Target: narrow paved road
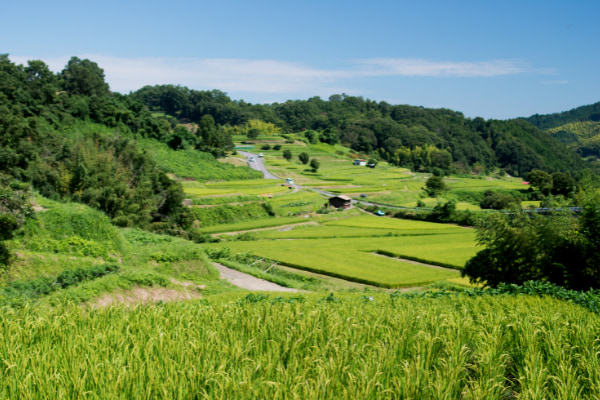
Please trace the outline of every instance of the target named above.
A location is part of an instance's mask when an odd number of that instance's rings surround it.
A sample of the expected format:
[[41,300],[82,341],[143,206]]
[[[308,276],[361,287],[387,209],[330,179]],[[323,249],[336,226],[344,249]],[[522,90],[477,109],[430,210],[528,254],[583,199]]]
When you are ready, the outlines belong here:
[[248,164],[251,168],[262,172],[265,179],[273,179],[277,180],[282,179],[269,172],[264,164],[263,159],[256,154],[248,152],[242,151],[237,152],[242,155],[246,158]]
[[214,263],[215,267],[221,272],[221,278],[227,280],[232,284],[247,290],[264,291],[293,292],[299,292],[299,290],[285,287],[279,285],[235,270],[218,263]]

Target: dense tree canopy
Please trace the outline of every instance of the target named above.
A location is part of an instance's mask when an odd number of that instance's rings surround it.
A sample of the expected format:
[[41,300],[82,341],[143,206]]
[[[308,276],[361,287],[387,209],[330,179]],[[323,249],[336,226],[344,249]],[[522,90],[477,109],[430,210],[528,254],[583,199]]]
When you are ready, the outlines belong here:
[[468,261],[462,274],[470,277],[471,281],[494,287],[501,283],[514,283],[521,284],[530,280],[539,280],[548,281],[564,287],[581,290],[600,287],[600,202],[590,199],[585,205],[582,215],[577,217],[570,213],[558,213],[550,216],[527,213],[494,214],[487,217],[482,223],[477,232],[477,242],[485,248]]
[[[82,202],[105,212],[118,225],[148,227],[152,224],[178,220],[179,209],[165,207],[171,197],[182,197],[182,189],[172,188],[172,182],[158,169],[153,161],[137,147],[133,134],[159,139],[166,138],[170,128],[152,115],[144,105],[130,97],[110,92],[101,68],[94,62],[73,57],[61,73],[54,75],[42,61],[29,61],[27,67],[13,64],[6,55],[0,55],[0,172],[27,183],[46,197]],[[68,135],[81,125],[99,123],[97,131],[84,134]],[[114,134],[102,133],[104,125],[115,129]]]
[[557,127],[568,123],[584,121],[600,121],[600,102],[597,103],[576,108],[565,112],[542,115],[536,114],[530,117],[524,119],[540,129],[547,129]]
[[[64,88],[70,95],[91,96],[105,96],[109,94],[109,86],[105,81],[104,71],[94,62],[87,59],[82,60],[76,57],[72,57],[64,69],[61,74],[62,83]],[[41,63],[39,60],[37,63]]]
[[4,241],[12,239],[15,232],[22,226],[26,219],[33,217],[33,209],[29,201],[29,185],[14,180],[10,177],[0,173],[0,272],[11,261],[11,255]]

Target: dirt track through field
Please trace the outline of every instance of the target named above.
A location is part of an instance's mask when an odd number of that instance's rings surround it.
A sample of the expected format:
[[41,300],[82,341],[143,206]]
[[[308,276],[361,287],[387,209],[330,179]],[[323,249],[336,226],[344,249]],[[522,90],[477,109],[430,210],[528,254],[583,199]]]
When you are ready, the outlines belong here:
[[215,267],[219,270],[222,278],[234,285],[244,289],[258,291],[268,291],[291,292],[299,292],[299,290],[285,287],[279,285],[235,270],[218,263],[214,263]]

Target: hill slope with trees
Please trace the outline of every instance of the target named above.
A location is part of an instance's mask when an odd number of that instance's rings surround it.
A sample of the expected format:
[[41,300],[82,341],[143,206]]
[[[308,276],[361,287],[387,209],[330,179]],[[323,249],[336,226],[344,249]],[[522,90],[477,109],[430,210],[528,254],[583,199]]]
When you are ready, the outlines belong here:
[[282,103],[255,105],[230,99],[225,93],[218,91],[198,91],[175,85],[145,86],[131,94],[132,98],[143,103],[151,110],[161,111],[178,118],[198,122],[207,115],[212,116],[216,124],[236,133],[247,134],[253,121],[261,121],[285,133],[305,131],[314,133],[309,135],[328,143],[341,143],[359,152],[375,155],[393,164],[410,168],[416,171],[431,171],[434,167],[455,172],[478,172],[504,169],[510,174],[522,176],[534,168],[553,172],[579,171],[585,166],[579,157],[562,143],[523,120],[503,121],[465,118],[462,113],[446,109],[433,109],[404,105],[396,105],[345,95],[332,95],[327,101],[315,96],[307,100],[292,100]]
[[540,129],[544,130],[549,134],[583,157],[592,157],[596,158],[600,157],[600,102],[594,104],[583,106],[564,112],[545,115],[534,115],[524,119]]
[[557,113],[543,115],[535,114],[527,118],[522,118],[529,122],[533,125],[543,130],[546,130],[570,123],[585,121],[589,121],[600,122],[600,102],[592,104],[578,107],[568,111]]
[[[155,157],[137,143],[140,138],[171,144],[177,135],[187,134],[194,137],[194,149],[219,154],[232,148],[231,139],[206,117],[196,136],[182,127],[178,127],[171,120],[153,115],[146,106],[132,97],[111,92],[105,79],[103,70],[94,62],[72,57],[61,73],[53,73],[43,61],[29,61],[26,66],[13,64],[7,55],[0,55],[0,173],[7,177],[1,179],[9,185],[12,180],[29,183],[34,190],[51,199],[83,203],[102,211],[118,226],[134,226],[169,232],[184,232],[191,224],[187,210],[181,205],[184,195],[180,184],[170,179],[158,166]],[[214,157],[207,153],[203,158],[214,163]],[[257,177],[249,172],[246,177]]]

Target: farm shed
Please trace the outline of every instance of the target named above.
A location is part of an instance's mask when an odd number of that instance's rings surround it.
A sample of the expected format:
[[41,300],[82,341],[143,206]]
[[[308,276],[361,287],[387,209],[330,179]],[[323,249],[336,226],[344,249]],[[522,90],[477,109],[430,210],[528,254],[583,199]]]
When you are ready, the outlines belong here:
[[343,195],[338,195],[340,196],[336,196],[329,198],[329,205],[330,207],[341,208],[346,209],[351,208],[351,198],[347,196]]

